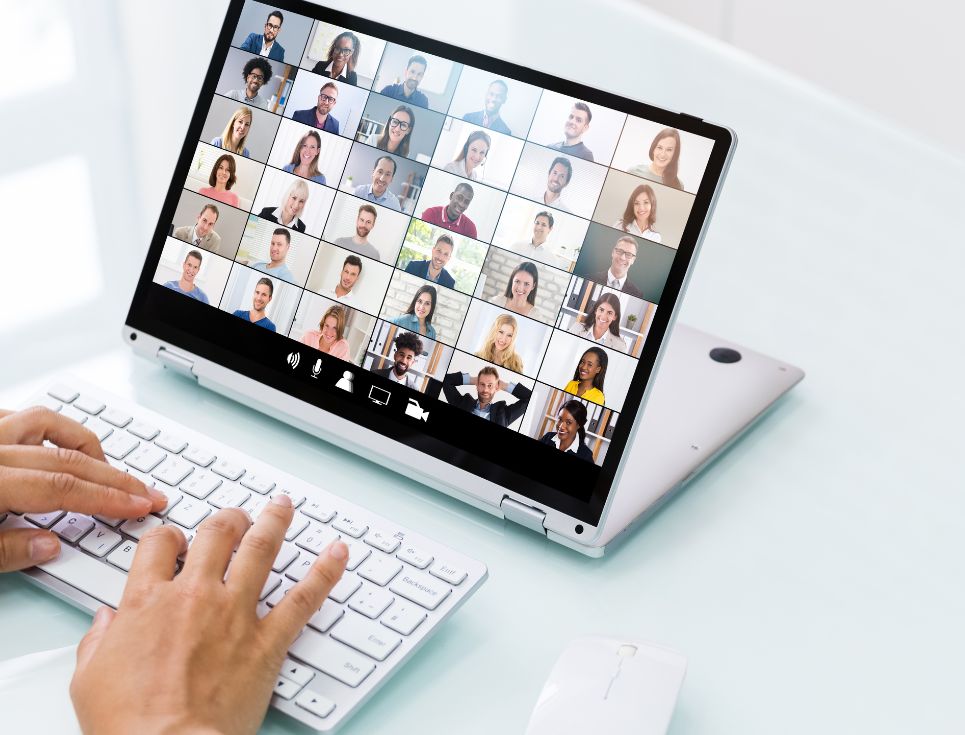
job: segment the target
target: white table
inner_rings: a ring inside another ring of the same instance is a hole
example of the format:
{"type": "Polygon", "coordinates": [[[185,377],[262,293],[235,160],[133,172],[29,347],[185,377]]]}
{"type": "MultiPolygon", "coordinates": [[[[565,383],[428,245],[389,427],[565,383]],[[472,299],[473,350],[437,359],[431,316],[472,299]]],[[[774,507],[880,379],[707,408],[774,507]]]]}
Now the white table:
{"type": "MultiPolygon", "coordinates": [[[[122,348],[95,361],[67,368],[309,478],[325,471],[330,484],[386,515],[487,561],[492,576],[478,594],[346,728],[344,733],[521,733],[548,669],[567,640],[588,633],[620,633],[659,641],[685,652],[691,662],[671,733],[961,732],[965,725],[960,688],[965,676],[964,524],[959,417],[963,412],[960,283],[965,273],[965,241],[957,225],[965,197],[965,165],[717,42],[666,23],[644,12],[558,0],[552,5],[491,0],[476,15],[439,1],[404,6],[379,0],[364,4],[371,17],[407,25],[423,33],[731,125],[742,140],[683,313],[685,321],[804,366],[809,376],[769,418],[608,559],[590,561],[211,394],[128,355],[122,348]]],[[[0,579],[0,646],[7,656],[76,642],[87,628],[88,618],[14,576],[0,579]]],[[[301,732],[291,721],[271,714],[263,727],[266,733],[301,732]]],[[[4,385],[0,405],[11,405],[30,385],[4,385]]],[[[90,325],[98,337],[119,332],[117,323],[90,325]]],[[[358,12],[359,4],[341,0],[334,4],[358,12]]]]}

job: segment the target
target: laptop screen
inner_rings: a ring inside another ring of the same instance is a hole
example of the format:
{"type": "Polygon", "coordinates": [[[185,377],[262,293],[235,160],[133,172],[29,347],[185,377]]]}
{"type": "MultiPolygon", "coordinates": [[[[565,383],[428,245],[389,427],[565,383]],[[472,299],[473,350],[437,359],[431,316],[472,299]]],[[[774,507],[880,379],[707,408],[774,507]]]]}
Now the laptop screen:
{"type": "Polygon", "coordinates": [[[130,313],[128,324],[522,495],[595,525],[603,507],[724,168],[732,138],[722,128],[319,6],[292,1],[273,5],[235,0],[229,10],[130,313]]]}

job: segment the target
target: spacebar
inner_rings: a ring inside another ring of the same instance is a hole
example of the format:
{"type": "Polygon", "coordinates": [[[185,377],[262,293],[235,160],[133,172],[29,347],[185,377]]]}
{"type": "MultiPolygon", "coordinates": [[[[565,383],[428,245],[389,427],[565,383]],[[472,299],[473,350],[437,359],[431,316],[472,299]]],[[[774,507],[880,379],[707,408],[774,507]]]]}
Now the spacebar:
{"type": "Polygon", "coordinates": [[[36,567],[106,604],[116,609],[120,603],[127,577],[125,574],[107,565],[62,542],[60,555],[55,559],[36,567]]]}

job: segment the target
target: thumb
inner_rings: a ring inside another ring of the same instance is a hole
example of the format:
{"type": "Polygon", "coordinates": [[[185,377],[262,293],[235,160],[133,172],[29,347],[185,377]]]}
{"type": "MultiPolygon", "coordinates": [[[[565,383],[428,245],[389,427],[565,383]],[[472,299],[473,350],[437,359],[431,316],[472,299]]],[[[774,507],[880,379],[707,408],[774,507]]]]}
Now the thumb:
{"type": "Polygon", "coordinates": [[[104,635],[107,631],[116,614],[114,610],[108,606],[102,606],[96,612],[90,629],[78,645],[76,671],[81,671],[92,659],[104,635]]]}
{"type": "Polygon", "coordinates": [[[59,539],[52,533],[47,531],[28,529],[15,529],[0,533],[0,572],[9,572],[25,569],[50,560],[58,556],[60,549],[59,539]]]}

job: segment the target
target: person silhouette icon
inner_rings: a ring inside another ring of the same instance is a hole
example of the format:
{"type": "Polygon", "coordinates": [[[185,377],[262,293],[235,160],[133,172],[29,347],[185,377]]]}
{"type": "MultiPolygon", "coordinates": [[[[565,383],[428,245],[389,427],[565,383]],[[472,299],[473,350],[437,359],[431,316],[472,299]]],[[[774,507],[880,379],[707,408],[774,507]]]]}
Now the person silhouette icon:
{"type": "Polygon", "coordinates": [[[353,384],[354,376],[351,371],[345,370],[342,377],[336,384],[336,387],[351,393],[355,392],[353,384]]]}

